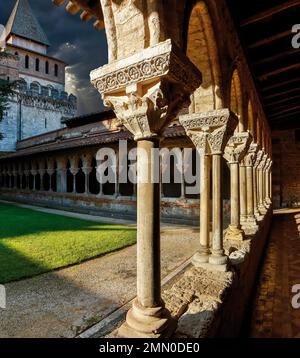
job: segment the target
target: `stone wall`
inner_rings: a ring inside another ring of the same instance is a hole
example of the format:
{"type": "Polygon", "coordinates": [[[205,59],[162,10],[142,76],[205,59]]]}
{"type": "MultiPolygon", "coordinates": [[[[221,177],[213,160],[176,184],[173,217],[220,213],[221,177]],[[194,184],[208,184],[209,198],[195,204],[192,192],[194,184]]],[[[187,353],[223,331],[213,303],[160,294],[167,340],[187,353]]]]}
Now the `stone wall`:
{"type": "Polygon", "coordinates": [[[294,130],[288,129],[286,130],[272,132],[274,163],[273,180],[274,207],[285,207],[300,206],[300,139],[299,130],[294,130]]]}

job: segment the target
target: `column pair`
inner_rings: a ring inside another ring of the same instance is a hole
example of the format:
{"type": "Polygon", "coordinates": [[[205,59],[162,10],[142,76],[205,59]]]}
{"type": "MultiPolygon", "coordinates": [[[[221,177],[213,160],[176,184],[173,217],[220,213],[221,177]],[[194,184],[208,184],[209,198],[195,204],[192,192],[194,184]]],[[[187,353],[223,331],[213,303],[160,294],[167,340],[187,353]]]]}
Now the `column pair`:
{"type": "Polygon", "coordinates": [[[224,157],[230,165],[230,173],[231,183],[230,187],[231,197],[231,222],[229,226],[226,231],[226,238],[232,240],[244,240],[244,232],[241,227],[241,205],[240,205],[243,200],[240,200],[240,193],[243,194],[243,189],[246,194],[246,181],[244,177],[242,182],[240,182],[241,172],[240,163],[244,158],[248,151],[252,138],[249,132],[243,132],[239,133],[235,133],[230,139],[225,149],[224,157]]]}
{"type": "Polygon", "coordinates": [[[160,176],[157,172],[158,181],[153,180],[152,174],[158,163],[154,161],[153,153],[159,149],[165,127],[174,119],[182,108],[188,107],[190,100],[190,95],[201,85],[201,74],[197,69],[169,39],[127,58],[107,65],[91,73],[92,82],[102,95],[105,105],[112,107],[121,123],[133,134],[138,147],[137,158],[137,283],[137,298],[133,301],[133,306],[126,315],[126,322],[119,328],[119,337],[169,337],[177,326],[165,307],[161,295],[160,246],[160,176]]]}
{"type": "Polygon", "coordinates": [[[194,265],[223,270],[227,270],[227,257],[224,252],[223,243],[223,217],[222,168],[222,158],[226,144],[234,132],[238,124],[238,118],[231,112],[227,109],[222,109],[205,113],[198,113],[180,116],[179,121],[194,144],[201,157],[201,163],[200,180],[201,184],[200,191],[200,247],[198,252],[194,255],[193,260],[194,265]],[[210,244],[210,166],[212,166],[212,239],[210,244]]]}
{"type": "Polygon", "coordinates": [[[250,146],[248,151],[244,159],[244,162],[246,170],[246,196],[247,202],[246,200],[247,215],[246,219],[242,224],[242,228],[247,235],[253,235],[257,232],[258,228],[257,220],[255,216],[256,201],[256,182],[254,179],[254,167],[257,155],[258,150],[258,146],[256,143],[252,143],[250,146]]]}

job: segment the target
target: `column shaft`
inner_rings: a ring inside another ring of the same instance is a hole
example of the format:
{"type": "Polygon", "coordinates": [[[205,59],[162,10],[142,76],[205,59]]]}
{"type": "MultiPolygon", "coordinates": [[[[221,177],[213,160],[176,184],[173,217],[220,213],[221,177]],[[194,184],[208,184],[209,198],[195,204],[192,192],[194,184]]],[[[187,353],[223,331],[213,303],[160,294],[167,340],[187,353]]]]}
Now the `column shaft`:
{"type": "Polygon", "coordinates": [[[235,227],[239,229],[240,227],[240,197],[239,193],[240,187],[239,182],[239,166],[238,162],[232,162],[234,163],[230,163],[230,168],[231,176],[230,174],[231,186],[231,226],[235,227]]]}
{"type": "Polygon", "coordinates": [[[240,220],[242,224],[246,222],[247,220],[247,204],[246,181],[246,167],[243,165],[241,165],[240,168],[240,220]]]}
{"type": "Polygon", "coordinates": [[[147,183],[141,183],[138,178],[137,191],[137,298],[140,304],[144,307],[155,307],[161,305],[161,291],[160,254],[160,183],[151,183],[151,173],[153,165],[151,155],[152,149],[159,147],[159,141],[152,141],[142,140],[138,142],[138,149],[144,150],[148,158],[148,163],[141,159],[138,152],[138,177],[147,171],[148,175],[147,183]]]}
{"type": "Polygon", "coordinates": [[[213,178],[212,201],[212,219],[213,221],[212,254],[209,258],[209,262],[213,264],[222,265],[227,264],[227,258],[224,254],[223,243],[223,220],[222,185],[222,173],[221,175],[222,170],[221,166],[222,154],[217,153],[212,155],[212,169],[213,178]]]}

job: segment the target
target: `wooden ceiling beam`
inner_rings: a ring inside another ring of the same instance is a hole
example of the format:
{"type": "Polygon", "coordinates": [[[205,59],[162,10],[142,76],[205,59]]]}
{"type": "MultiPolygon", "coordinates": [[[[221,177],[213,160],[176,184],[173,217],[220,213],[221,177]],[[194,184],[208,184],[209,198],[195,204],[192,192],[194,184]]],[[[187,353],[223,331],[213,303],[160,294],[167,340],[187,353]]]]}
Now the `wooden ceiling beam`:
{"type": "Polygon", "coordinates": [[[284,115],[284,114],[292,112],[292,113],[299,112],[300,114],[300,105],[298,105],[284,110],[282,110],[274,114],[268,115],[269,118],[274,118],[275,116],[275,118],[279,116],[280,115],[284,115]]]}
{"type": "Polygon", "coordinates": [[[253,43],[248,46],[249,49],[254,49],[261,46],[267,45],[273,42],[288,36],[291,36],[291,30],[288,30],[266,38],[257,41],[253,43]]]}
{"type": "Polygon", "coordinates": [[[267,10],[254,15],[240,22],[242,27],[262,21],[282,12],[288,9],[290,9],[296,6],[300,5],[300,1],[298,0],[291,0],[267,10]]]}
{"type": "Polygon", "coordinates": [[[293,50],[286,51],[276,55],[260,59],[260,60],[254,62],[253,64],[256,65],[261,65],[266,63],[273,62],[280,59],[297,54],[300,54],[300,50],[298,49],[291,49],[293,50]]]}
{"type": "Polygon", "coordinates": [[[288,102],[292,100],[300,98],[300,93],[299,95],[290,97],[280,100],[273,102],[272,102],[265,104],[265,107],[275,106],[282,103],[288,102]]]}
{"type": "Polygon", "coordinates": [[[279,88],[283,86],[293,84],[291,83],[299,82],[300,84],[300,77],[297,77],[290,80],[277,83],[276,84],[264,87],[261,88],[262,92],[268,91],[274,89],[279,88]]]}
{"type": "Polygon", "coordinates": [[[263,74],[259,75],[258,78],[260,81],[264,81],[268,79],[270,77],[278,75],[282,73],[287,72],[291,70],[294,70],[300,68],[300,63],[296,63],[296,64],[291,65],[276,69],[276,70],[263,74]]]}
{"type": "Polygon", "coordinates": [[[298,92],[296,91],[300,92],[300,87],[297,87],[297,88],[286,91],[280,92],[267,96],[264,97],[264,99],[268,99],[276,97],[279,97],[283,95],[288,94],[295,92],[298,92]]]}

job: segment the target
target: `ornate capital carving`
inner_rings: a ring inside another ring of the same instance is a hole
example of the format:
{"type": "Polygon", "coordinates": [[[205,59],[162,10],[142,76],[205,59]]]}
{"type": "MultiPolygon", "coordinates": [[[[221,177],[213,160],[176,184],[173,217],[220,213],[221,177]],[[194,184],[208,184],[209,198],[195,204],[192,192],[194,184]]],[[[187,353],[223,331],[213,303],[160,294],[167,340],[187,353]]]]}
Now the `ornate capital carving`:
{"type": "Polygon", "coordinates": [[[262,159],[258,166],[258,169],[263,170],[265,167],[268,157],[266,154],[264,155],[263,155],[262,159]]]}
{"type": "Polygon", "coordinates": [[[249,148],[247,154],[245,156],[244,161],[246,166],[248,167],[252,167],[256,164],[255,163],[257,156],[258,148],[258,144],[254,143],[252,143],[249,148]]]}
{"type": "Polygon", "coordinates": [[[237,133],[232,136],[229,140],[225,148],[224,157],[229,163],[237,163],[241,162],[247,153],[248,150],[251,142],[252,141],[252,137],[249,132],[243,132],[241,133],[237,133]]]}
{"type": "Polygon", "coordinates": [[[198,113],[180,116],[179,121],[186,131],[187,135],[190,137],[197,149],[205,152],[205,154],[212,154],[223,153],[226,145],[231,136],[233,135],[234,131],[238,124],[238,117],[228,109],[223,109],[221,110],[212,111],[204,113],[198,113]]]}
{"type": "Polygon", "coordinates": [[[257,153],[256,160],[254,164],[254,168],[258,168],[258,166],[260,163],[262,159],[264,154],[263,150],[259,150],[257,153]]]}
{"type": "Polygon", "coordinates": [[[200,72],[178,48],[173,44],[170,39],[155,46],[146,49],[126,59],[110,64],[91,72],[91,81],[101,94],[106,106],[112,107],[121,124],[134,134],[135,140],[158,137],[166,126],[177,116],[179,110],[190,104],[190,96],[201,84],[202,78],[200,72]]]}
{"type": "Polygon", "coordinates": [[[92,83],[102,95],[116,93],[121,91],[132,84],[150,82],[155,81],[159,78],[165,78],[174,83],[180,83],[183,91],[190,93],[194,92],[201,84],[202,77],[199,71],[173,42],[170,39],[148,48],[134,55],[120,61],[109,64],[102,67],[91,72],[90,77],[92,83]]]}

